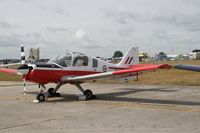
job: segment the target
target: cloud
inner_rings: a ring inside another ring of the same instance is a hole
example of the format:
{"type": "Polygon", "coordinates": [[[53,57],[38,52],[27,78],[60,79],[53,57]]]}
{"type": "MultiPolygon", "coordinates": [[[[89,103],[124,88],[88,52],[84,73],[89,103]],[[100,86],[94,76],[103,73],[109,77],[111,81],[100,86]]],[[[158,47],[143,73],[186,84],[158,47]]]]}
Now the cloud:
{"type": "Polygon", "coordinates": [[[25,35],[25,38],[30,38],[28,37],[37,39],[42,38],[42,35],[39,33],[29,33],[25,35]]]}
{"type": "Polygon", "coordinates": [[[161,40],[162,39],[169,39],[168,36],[169,36],[166,30],[162,29],[158,29],[152,32],[154,33],[151,35],[157,39],[161,40]]]}
{"type": "Polygon", "coordinates": [[[1,56],[0,58],[19,58],[20,50],[20,45],[23,44],[26,50],[25,52],[28,53],[28,49],[32,47],[33,48],[41,48],[42,54],[41,52],[43,59],[46,55],[46,57],[49,57],[50,54],[51,56],[56,54],[55,52],[58,48],[55,50],[55,42],[49,41],[50,40],[45,38],[39,33],[29,33],[24,35],[16,34],[6,34],[0,33],[0,50],[1,56]],[[47,54],[48,52],[48,56],[47,54]]]}
{"type": "MultiPolygon", "coordinates": [[[[125,9],[125,8],[121,6],[117,8],[106,9],[100,10],[104,18],[113,20],[114,21],[120,24],[131,24],[133,27],[133,23],[135,26],[136,22],[141,27],[142,24],[150,24],[162,26],[166,27],[168,24],[168,26],[172,26],[173,28],[177,29],[177,28],[186,30],[187,31],[196,32],[200,31],[200,11],[190,12],[188,12],[180,10],[173,10],[169,8],[164,9],[158,8],[154,10],[145,10],[141,12],[136,12],[132,10],[125,9]]],[[[200,5],[200,2],[193,0],[190,2],[186,2],[186,0],[183,0],[187,3],[189,3],[196,6],[200,5]]],[[[125,36],[126,36],[126,33],[122,30],[118,33],[125,36]]]]}
{"type": "MultiPolygon", "coordinates": [[[[44,0],[40,1],[26,0],[21,0],[9,1],[3,0],[0,10],[1,15],[0,24],[0,43],[1,51],[6,50],[6,48],[2,50],[2,47],[17,47],[22,42],[28,47],[40,46],[45,52],[50,51],[47,55],[51,56],[66,48],[76,48],[80,50],[85,49],[86,53],[90,51],[89,48],[98,49],[100,54],[108,56],[108,52],[102,49],[97,48],[104,47],[109,50],[113,50],[117,47],[123,50],[131,43],[138,45],[142,48],[146,48],[146,52],[154,52],[160,48],[167,49],[167,44],[172,45],[191,44],[196,42],[200,42],[199,38],[200,24],[200,8],[198,8],[198,0],[184,0],[166,1],[168,0],[160,1],[130,0],[124,1],[118,0],[104,1],[82,1],[78,4],[75,2],[55,0],[50,1],[44,0]],[[18,18],[26,18],[27,22],[22,20],[18,18]],[[70,12],[70,16],[67,16],[68,9],[70,12]],[[55,44],[60,47],[55,48],[55,44]],[[80,26],[80,30],[76,28],[80,26]],[[188,1],[186,3],[182,1],[188,1]]],[[[8,55],[11,53],[4,53],[8,55]]]]}
{"type": "Polygon", "coordinates": [[[89,48],[93,48],[93,49],[97,48],[101,48],[101,47],[98,43],[98,42],[92,39],[87,35],[86,31],[82,30],[84,29],[79,29],[77,32],[76,30],[75,37],[77,40],[77,45],[80,47],[89,48]]]}
{"type": "Polygon", "coordinates": [[[131,36],[134,31],[135,33],[135,30],[131,27],[126,27],[122,29],[119,29],[118,34],[121,36],[126,37],[130,37],[131,36]]]}
{"type": "Polygon", "coordinates": [[[69,13],[65,11],[63,7],[60,6],[60,4],[56,3],[52,5],[46,5],[48,4],[43,5],[39,5],[39,9],[51,15],[55,15],[53,16],[57,15],[56,16],[60,15],[61,18],[63,14],[65,17],[70,15],[69,14],[69,13]]]}
{"type": "Polygon", "coordinates": [[[85,40],[87,37],[86,32],[82,29],[78,29],[80,30],[76,31],[75,36],[77,39],[81,40],[85,40]]]}
{"type": "Polygon", "coordinates": [[[199,7],[200,5],[200,1],[198,0],[181,0],[184,2],[188,5],[191,5],[199,7]]]}
{"type": "Polygon", "coordinates": [[[42,47],[44,48],[54,46],[54,44],[56,44],[55,42],[51,41],[48,40],[50,39],[46,39],[46,38],[41,35],[43,34],[37,33],[29,33],[27,34],[22,37],[21,36],[21,40],[26,46],[26,44],[31,47],[42,47]]]}
{"type": "Polygon", "coordinates": [[[173,26],[173,28],[181,28],[187,31],[200,31],[200,20],[199,15],[200,17],[200,12],[189,14],[184,13],[176,11],[161,11],[158,13],[150,16],[149,21],[155,22],[161,24],[167,24],[173,26]]]}
{"type": "Polygon", "coordinates": [[[98,43],[93,41],[89,41],[87,42],[83,42],[79,44],[79,47],[87,49],[95,49],[102,48],[102,46],[98,44],[96,44],[98,43]]]}
{"type": "Polygon", "coordinates": [[[100,10],[104,18],[111,19],[120,24],[126,24],[136,20],[137,17],[139,17],[139,14],[135,13],[131,11],[127,10],[121,6],[119,8],[113,9],[106,9],[100,10]]]}
{"type": "Polygon", "coordinates": [[[29,33],[24,35],[14,34],[7,34],[9,35],[4,34],[0,34],[0,47],[15,47],[13,48],[19,47],[21,43],[22,43],[27,46],[27,45],[31,47],[46,47],[53,46],[55,43],[44,38],[43,37],[40,33],[29,33]]]}
{"type": "Polygon", "coordinates": [[[51,32],[56,32],[59,31],[57,32],[62,31],[67,31],[68,29],[64,27],[58,26],[47,26],[46,29],[51,32]]]}
{"type": "Polygon", "coordinates": [[[20,0],[18,1],[27,2],[31,0],[29,0],[20,0]]]}
{"type": "Polygon", "coordinates": [[[64,14],[64,10],[58,3],[57,6],[54,10],[54,12],[60,15],[63,15],[64,14]]]}
{"type": "Polygon", "coordinates": [[[0,34],[0,47],[4,48],[5,47],[17,47],[17,44],[20,44],[21,40],[20,42],[20,39],[22,36],[14,34],[10,35],[2,34],[0,34]]]}
{"type": "Polygon", "coordinates": [[[12,25],[5,21],[0,21],[0,28],[11,28],[16,26],[12,25]]]}

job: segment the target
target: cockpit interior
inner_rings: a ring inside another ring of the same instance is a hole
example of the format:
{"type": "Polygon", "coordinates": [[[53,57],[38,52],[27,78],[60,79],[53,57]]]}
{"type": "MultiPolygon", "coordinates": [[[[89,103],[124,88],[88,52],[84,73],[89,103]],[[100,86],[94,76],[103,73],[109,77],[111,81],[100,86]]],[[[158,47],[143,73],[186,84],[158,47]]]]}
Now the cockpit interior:
{"type": "Polygon", "coordinates": [[[55,63],[63,67],[70,67],[75,66],[73,67],[84,66],[88,66],[89,59],[88,56],[85,55],[81,53],[77,52],[66,51],[64,54],[61,54],[50,60],[49,59],[49,63],[55,63]]]}

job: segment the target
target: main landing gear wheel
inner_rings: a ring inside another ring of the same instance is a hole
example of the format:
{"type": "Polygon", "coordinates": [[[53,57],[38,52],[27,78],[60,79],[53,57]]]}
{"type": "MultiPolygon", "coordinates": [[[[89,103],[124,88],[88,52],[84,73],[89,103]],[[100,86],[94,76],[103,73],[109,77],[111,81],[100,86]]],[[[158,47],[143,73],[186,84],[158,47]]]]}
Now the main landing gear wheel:
{"type": "Polygon", "coordinates": [[[39,102],[44,102],[45,100],[45,95],[41,93],[39,93],[36,98],[39,102]]]}
{"type": "Polygon", "coordinates": [[[93,98],[93,94],[91,90],[88,89],[84,91],[84,95],[86,96],[86,100],[89,100],[93,98]]]}
{"type": "Polygon", "coordinates": [[[47,92],[48,92],[48,97],[60,97],[61,96],[60,93],[54,93],[54,88],[49,88],[47,92]]]}

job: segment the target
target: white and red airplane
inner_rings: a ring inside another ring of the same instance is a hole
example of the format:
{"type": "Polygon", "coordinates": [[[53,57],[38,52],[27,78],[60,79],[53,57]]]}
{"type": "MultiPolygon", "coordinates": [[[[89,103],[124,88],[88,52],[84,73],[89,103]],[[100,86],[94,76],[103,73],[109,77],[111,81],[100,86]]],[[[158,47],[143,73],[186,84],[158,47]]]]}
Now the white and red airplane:
{"type": "Polygon", "coordinates": [[[86,100],[92,99],[93,95],[92,91],[88,89],[84,90],[81,86],[81,84],[87,81],[94,81],[100,79],[112,78],[113,79],[119,79],[123,78],[127,80],[127,79],[131,78],[136,77],[144,71],[153,70],[160,68],[170,68],[171,66],[167,64],[161,64],[157,65],[153,64],[139,64],[138,47],[131,47],[122,59],[118,64],[114,64],[92,57],[86,55],[78,52],[67,51],[64,53],[59,55],[48,62],[44,64],[39,63],[33,64],[26,64],[25,59],[24,47],[21,44],[21,66],[17,70],[6,68],[0,68],[0,72],[4,72],[9,73],[18,74],[23,76],[24,86],[24,93],[26,90],[25,85],[25,81],[33,82],[38,84],[41,89],[39,93],[36,98],[39,101],[45,101],[45,94],[44,96],[45,85],[49,83],[55,83],[57,87],[53,88],[49,88],[47,92],[49,97],[59,96],[58,89],[63,85],[68,83],[76,86],[83,94],[86,100]]]}

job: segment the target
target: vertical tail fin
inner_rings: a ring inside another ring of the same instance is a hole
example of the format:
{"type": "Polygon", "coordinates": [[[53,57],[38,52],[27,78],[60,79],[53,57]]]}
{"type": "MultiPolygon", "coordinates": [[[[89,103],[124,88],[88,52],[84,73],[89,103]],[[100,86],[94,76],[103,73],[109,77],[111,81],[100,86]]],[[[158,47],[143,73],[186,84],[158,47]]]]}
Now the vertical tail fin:
{"type": "Polygon", "coordinates": [[[133,47],[129,48],[129,49],[122,59],[117,65],[117,67],[127,68],[135,64],[139,64],[139,58],[138,51],[138,47],[133,47]]]}
{"type": "Polygon", "coordinates": [[[21,44],[21,65],[25,65],[25,55],[24,48],[23,44],[21,44]]]}

